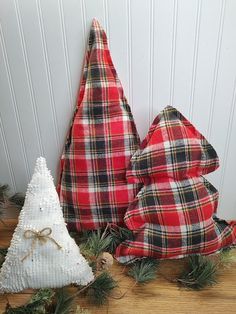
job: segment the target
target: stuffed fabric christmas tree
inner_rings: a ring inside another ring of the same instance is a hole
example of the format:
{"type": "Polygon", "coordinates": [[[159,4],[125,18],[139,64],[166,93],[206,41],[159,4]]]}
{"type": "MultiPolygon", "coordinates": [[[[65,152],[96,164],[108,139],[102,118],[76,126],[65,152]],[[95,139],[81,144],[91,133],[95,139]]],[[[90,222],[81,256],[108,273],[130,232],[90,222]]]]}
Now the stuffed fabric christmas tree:
{"type": "Polygon", "coordinates": [[[78,246],[68,233],[60,205],[57,193],[54,186],[53,180],[46,166],[46,160],[41,157],[37,159],[35,170],[31,181],[28,187],[24,205],[19,217],[19,221],[14,233],[5,261],[0,272],[0,292],[18,292],[24,289],[31,288],[53,288],[65,286],[72,283],[80,285],[85,285],[92,281],[94,277],[91,269],[87,262],[81,254],[78,246]]]}
{"type": "Polygon", "coordinates": [[[127,172],[128,182],[143,182],[144,186],[130,205],[125,216],[125,222],[129,229],[134,231],[134,239],[125,241],[117,248],[116,255],[117,259],[122,262],[127,262],[139,257],[152,257],[160,259],[173,258],[179,258],[193,254],[207,255],[216,252],[225,247],[236,245],[236,222],[228,222],[219,219],[215,216],[218,202],[218,193],[214,186],[202,176],[217,169],[219,165],[218,157],[214,149],[208,142],[182,114],[174,108],[168,106],[157,116],[140,148],[133,156],[131,160],[131,165],[127,172]]]}
{"type": "Polygon", "coordinates": [[[131,157],[139,146],[139,139],[132,115],[112,61],[108,47],[106,34],[97,21],[93,20],[88,43],[78,101],[72,124],[61,160],[61,174],[58,189],[60,200],[69,229],[85,230],[103,228],[108,222],[122,225],[125,212],[129,204],[134,198],[140,186],[132,183],[128,184],[126,178],[126,171],[131,157]]]}

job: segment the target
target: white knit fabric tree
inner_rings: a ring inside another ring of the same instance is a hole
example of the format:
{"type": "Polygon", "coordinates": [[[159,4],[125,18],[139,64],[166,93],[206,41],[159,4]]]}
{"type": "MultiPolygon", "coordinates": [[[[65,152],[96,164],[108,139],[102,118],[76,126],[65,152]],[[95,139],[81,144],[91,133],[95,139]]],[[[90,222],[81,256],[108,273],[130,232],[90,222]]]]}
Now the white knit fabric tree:
{"type": "Polygon", "coordinates": [[[72,283],[80,285],[85,285],[92,281],[94,277],[91,269],[84,257],[80,253],[79,248],[69,234],[65,224],[57,193],[54,185],[52,176],[47,168],[45,159],[41,157],[37,159],[34,174],[28,188],[24,205],[19,217],[19,221],[14,233],[5,261],[0,272],[0,292],[18,292],[28,288],[53,288],[65,286],[72,283]]]}

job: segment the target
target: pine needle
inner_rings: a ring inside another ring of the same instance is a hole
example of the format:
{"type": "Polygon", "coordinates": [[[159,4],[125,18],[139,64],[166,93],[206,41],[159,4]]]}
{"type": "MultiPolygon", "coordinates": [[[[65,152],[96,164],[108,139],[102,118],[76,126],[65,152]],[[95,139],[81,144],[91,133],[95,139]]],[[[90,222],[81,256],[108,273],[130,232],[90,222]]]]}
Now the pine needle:
{"type": "Polygon", "coordinates": [[[0,269],[5,259],[5,257],[7,253],[7,250],[9,249],[4,248],[0,248],[0,269]]]}
{"type": "Polygon", "coordinates": [[[110,295],[113,289],[117,287],[117,283],[108,272],[102,272],[88,288],[86,292],[87,297],[88,295],[89,301],[93,304],[98,305],[102,305],[107,303],[110,295]]]}
{"type": "Polygon", "coordinates": [[[0,205],[5,203],[5,202],[8,197],[9,186],[7,184],[1,185],[0,183],[0,205]]]}
{"type": "Polygon", "coordinates": [[[142,259],[137,261],[133,263],[133,264],[128,272],[128,275],[134,278],[137,283],[146,283],[152,280],[156,279],[156,273],[158,268],[159,262],[157,259],[148,258],[144,258],[142,259]]]}
{"type": "Polygon", "coordinates": [[[189,257],[188,264],[188,270],[184,270],[181,276],[177,280],[180,284],[189,289],[200,290],[208,286],[210,286],[216,283],[216,280],[217,264],[212,261],[208,258],[204,256],[198,255],[194,255],[189,257]]]}
{"type": "Polygon", "coordinates": [[[52,299],[54,295],[54,293],[52,289],[40,289],[31,299],[26,305],[20,306],[21,307],[12,308],[9,303],[7,305],[4,314],[47,314],[47,306],[49,306],[52,301],[52,299]]]}
{"type": "Polygon", "coordinates": [[[226,248],[228,249],[224,249],[219,255],[219,267],[221,270],[221,267],[227,269],[231,267],[232,265],[232,264],[236,263],[236,251],[230,248],[226,248]]]}
{"type": "Polygon", "coordinates": [[[128,239],[131,240],[133,239],[133,235],[132,231],[126,228],[121,227],[117,226],[116,228],[111,227],[109,230],[111,238],[111,241],[108,250],[110,253],[114,253],[118,245],[128,239]]]}
{"type": "Polygon", "coordinates": [[[9,198],[9,201],[14,204],[18,207],[20,208],[23,207],[25,199],[25,195],[22,193],[17,193],[15,194],[9,198]]]}
{"type": "Polygon", "coordinates": [[[103,252],[107,250],[110,245],[111,241],[111,236],[101,232],[101,230],[97,230],[90,233],[88,237],[86,242],[80,245],[81,253],[87,256],[92,256],[97,257],[103,252]]]}
{"type": "Polygon", "coordinates": [[[6,184],[2,185],[0,185],[0,206],[4,208],[6,208],[10,205],[14,205],[18,207],[19,208],[23,207],[25,198],[25,195],[22,193],[15,193],[14,195],[10,196],[9,195],[9,186],[6,184]]]}
{"type": "Polygon", "coordinates": [[[56,314],[70,314],[75,306],[74,302],[74,298],[71,298],[69,293],[68,292],[65,288],[60,288],[62,289],[58,289],[55,294],[55,299],[54,304],[55,302],[55,308],[53,312],[51,313],[56,314]]]}

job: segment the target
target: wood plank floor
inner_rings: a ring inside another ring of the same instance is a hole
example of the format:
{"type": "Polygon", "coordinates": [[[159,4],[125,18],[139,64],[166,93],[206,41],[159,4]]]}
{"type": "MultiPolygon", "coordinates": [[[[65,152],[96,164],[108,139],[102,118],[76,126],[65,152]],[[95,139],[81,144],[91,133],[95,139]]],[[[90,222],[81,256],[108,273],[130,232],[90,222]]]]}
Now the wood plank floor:
{"type": "MultiPolygon", "coordinates": [[[[174,283],[168,281],[163,277],[173,278],[180,272],[183,265],[183,261],[163,261],[160,266],[158,278],[149,284],[136,286],[131,289],[133,281],[122,273],[123,267],[115,263],[111,270],[114,276],[119,282],[119,287],[114,293],[107,306],[97,307],[89,305],[84,297],[78,297],[78,304],[90,310],[92,314],[130,314],[177,313],[185,314],[198,313],[222,313],[226,314],[231,313],[236,313],[236,265],[233,265],[230,269],[219,274],[218,279],[218,283],[213,287],[200,291],[189,291],[179,287],[174,283]],[[114,299],[128,289],[127,294],[121,299],[114,299]]],[[[28,290],[23,293],[3,295],[0,296],[0,313],[3,313],[7,301],[8,299],[12,306],[18,306],[25,303],[34,291],[28,290]]],[[[8,247],[12,236],[13,231],[17,223],[16,219],[9,218],[5,220],[8,227],[3,226],[0,222],[0,247],[8,247]]]]}

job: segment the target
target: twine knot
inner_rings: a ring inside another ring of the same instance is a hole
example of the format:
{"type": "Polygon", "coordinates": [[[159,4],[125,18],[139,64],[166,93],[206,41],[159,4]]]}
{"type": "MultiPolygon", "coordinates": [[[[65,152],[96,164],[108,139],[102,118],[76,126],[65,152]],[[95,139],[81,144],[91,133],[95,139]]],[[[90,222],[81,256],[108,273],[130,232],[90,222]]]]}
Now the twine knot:
{"type": "Polygon", "coordinates": [[[50,236],[52,232],[52,230],[50,227],[46,227],[39,231],[37,231],[29,229],[24,232],[24,234],[23,234],[25,239],[32,239],[32,242],[30,251],[23,257],[21,261],[23,262],[26,258],[32,254],[35,247],[36,242],[39,241],[40,245],[41,245],[45,244],[48,240],[52,241],[57,247],[59,249],[63,248],[58,244],[54,238],[50,236]]]}

